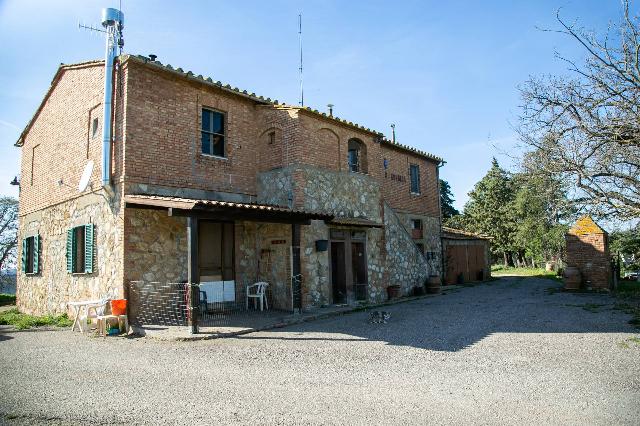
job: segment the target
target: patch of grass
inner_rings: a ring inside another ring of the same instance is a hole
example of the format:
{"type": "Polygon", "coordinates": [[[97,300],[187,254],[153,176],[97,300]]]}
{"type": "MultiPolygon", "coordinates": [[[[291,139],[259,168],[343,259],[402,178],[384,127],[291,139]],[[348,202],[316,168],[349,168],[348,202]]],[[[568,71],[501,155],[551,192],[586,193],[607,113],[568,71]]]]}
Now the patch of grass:
{"type": "Polygon", "coordinates": [[[633,337],[617,343],[620,348],[626,349],[630,349],[630,345],[629,343],[635,344],[640,346],[640,338],[638,337],[633,337]]]}
{"type": "Polygon", "coordinates": [[[57,315],[34,316],[22,313],[15,309],[16,308],[0,313],[0,325],[12,325],[21,330],[28,329],[32,327],[45,326],[67,327],[71,326],[72,322],[67,316],[67,314],[57,315]]]}
{"type": "Polygon", "coordinates": [[[16,297],[15,295],[0,293],[0,306],[8,305],[12,305],[16,304],[16,297]]]}
{"type": "Polygon", "coordinates": [[[531,277],[536,278],[549,279],[557,281],[562,281],[562,277],[558,276],[555,271],[547,271],[543,268],[525,268],[505,267],[502,265],[494,265],[492,268],[492,275],[496,277],[505,276],[531,277]]]}
{"type": "Polygon", "coordinates": [[[629,320],[629,324],[633,325],[635,328],[640,329],[640,304],[622,303],[616,303],[613,308],[615,310],[620,310],[627,314],[629,314],[633,316],[631,320],[629,320]]]}
{"type": "Polygon", "coordinates": [[[640,282],[636,281],[620,280],[615,291],[616,295],[623,298],[636,298],[640,299],[640,282]]]}

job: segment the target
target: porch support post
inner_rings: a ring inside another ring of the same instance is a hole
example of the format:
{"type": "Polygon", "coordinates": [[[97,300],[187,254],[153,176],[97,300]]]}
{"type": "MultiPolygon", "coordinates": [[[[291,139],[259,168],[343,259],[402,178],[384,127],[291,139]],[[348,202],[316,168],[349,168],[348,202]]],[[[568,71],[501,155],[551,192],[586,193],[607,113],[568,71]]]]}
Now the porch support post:
{"type": "Polygon", "coordinates": [[[194,216],[187,217],[187,234],[188,256],[188,279],[190,295],[189,300],[189,324],[191,334],[198,334],[199,302],[199,275],[198,252],[198,218],[194,216]]]}
{"type": "Polygon", "coordinates": [[[300,224],[292,224],[292,237],[291,241],[292,247],[292,268],[293,304],[294,312],[298,309],[298,313],[302,313],[302,300],[301,283],[302,279],[301,272],[300,245],[300,224]]]}

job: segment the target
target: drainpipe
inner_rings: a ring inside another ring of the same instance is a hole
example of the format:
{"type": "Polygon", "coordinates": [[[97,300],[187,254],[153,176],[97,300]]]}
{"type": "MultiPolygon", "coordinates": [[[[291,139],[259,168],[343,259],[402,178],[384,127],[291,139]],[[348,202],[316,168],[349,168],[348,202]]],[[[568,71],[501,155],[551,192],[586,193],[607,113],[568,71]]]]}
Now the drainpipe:
{"type": "Polygon", "coordinates": [[[106,30],[105,73],[103,112],[103,136],[102,159],[102,186],[110,188],[111,182],[111,166],[112,112],[113,90],[114,62],[116,55],[116,48],[122,45],[122,30],[124,23],[124,16],[122,12],[113,8],[106,8],[102,10],[102,25],[106,30]]]}
{"type": "Polygon", "coordinates": [[[440,222],[440,231],[441,253],[441,283],[444,284],[445,268],[445,254],[443,240],[443,233],[442,228],[443,224],[442,209],[441,201],[440,186],[439,169],[445,165],[446,161],[442,160],[436,167],[436,173],[438,193],[439,216],[440,222]]]}

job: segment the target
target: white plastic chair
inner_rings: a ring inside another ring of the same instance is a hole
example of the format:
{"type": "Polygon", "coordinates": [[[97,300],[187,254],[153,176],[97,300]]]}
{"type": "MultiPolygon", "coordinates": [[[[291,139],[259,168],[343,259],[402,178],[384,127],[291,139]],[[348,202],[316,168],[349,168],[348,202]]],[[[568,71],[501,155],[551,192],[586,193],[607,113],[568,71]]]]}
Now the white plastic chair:
{"type": "Polygon", "coordinates": [[[248,311],[249,302],[249,298],[252,298],[254,301],[254,308],[257,308],[257,301],[259,300],[260,307],[260,311],[263,311],[263,305],[268,311],[268,304],[266,294],[266,289],[269,284],[265,282],[258,282],[247,286],[246,297],[246,308],[248,311]],[[251,291],[254,290],[254,292],[251,291]]]}
{"type": "Polygon", "coordinates": [[[110,301],[115,298],[113,289],[109,289],[100,299],[100,302],[96,304],[87,307],[87,318],[91,318],[97,321],[101,317],[106,314],[106,308],[110,301]],[[93,315],[91,315],[91,311],[93,311],[93,315]]]}

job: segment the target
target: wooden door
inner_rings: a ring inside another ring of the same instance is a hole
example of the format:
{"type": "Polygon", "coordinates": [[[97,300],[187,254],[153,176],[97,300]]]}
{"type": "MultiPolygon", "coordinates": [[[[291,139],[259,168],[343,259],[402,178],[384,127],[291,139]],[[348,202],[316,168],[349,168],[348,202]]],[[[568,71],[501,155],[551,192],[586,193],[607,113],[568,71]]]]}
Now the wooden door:
{"type": "Polygon", "coordinates": [[[332,288],[333,304],[340,304],[347,303],[346,269],[345,254],[345,241],[331,241],[330,245],[331,247],[331,270],[332,288]]]}

